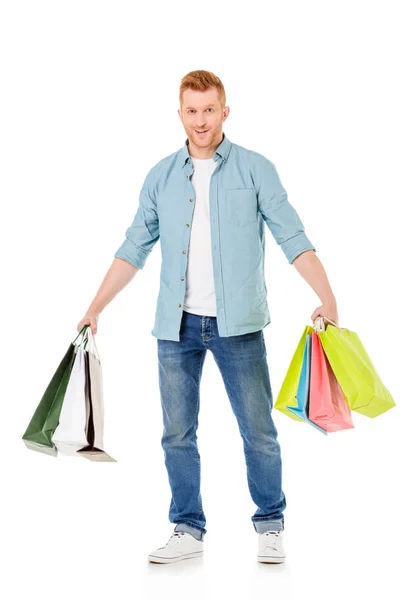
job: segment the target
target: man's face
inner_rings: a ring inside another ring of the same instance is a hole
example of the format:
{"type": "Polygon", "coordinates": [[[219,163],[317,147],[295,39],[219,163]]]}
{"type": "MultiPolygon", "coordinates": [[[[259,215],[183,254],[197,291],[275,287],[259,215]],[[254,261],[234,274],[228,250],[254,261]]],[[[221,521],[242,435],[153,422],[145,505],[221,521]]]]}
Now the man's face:
{"type": "Polygon", "coordinates": [[[222,107],[219,97],[217,89],[214,86],[205,92],[188,89],[183,92],[182,107],[178,112],[189,140],[189,145],[204,150],[208,148],[211,150],[220,143],[222,135],[222,125],[229,113],[229,107],[222,107]],[[205,131],[205,133],[197,133],[200,131],[205,131]]]}

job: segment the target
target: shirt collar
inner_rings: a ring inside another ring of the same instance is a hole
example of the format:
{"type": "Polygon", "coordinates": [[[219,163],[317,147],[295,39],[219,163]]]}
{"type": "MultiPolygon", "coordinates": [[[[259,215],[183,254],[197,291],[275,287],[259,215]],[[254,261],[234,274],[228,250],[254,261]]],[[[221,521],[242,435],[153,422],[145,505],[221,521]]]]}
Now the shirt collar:
{"type": "MultiPolygon", "coordinates": [[[[225,161],[227,160],[232,144],[223,131],[223,138],[219,145],[215,151],[213,158],[216,162],[219,156],[225,161]]],[[[190,139],[186,138],[185,143],[181,151],[181,166],[184,167],[187,162],[190,158],[189,150],[188,149],[189,140],[190,139]]]]}

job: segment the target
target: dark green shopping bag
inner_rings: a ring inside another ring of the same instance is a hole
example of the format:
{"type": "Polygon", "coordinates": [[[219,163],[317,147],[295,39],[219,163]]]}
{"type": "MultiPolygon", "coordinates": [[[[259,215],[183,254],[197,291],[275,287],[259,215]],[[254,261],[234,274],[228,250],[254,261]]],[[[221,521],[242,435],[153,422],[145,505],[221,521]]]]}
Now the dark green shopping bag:
{"type": "Polygon", "coordinates": [[[77,346],[75,344],[76,339],[85,332],[88,325],[85,325],[75,339],[70,345],[65,355],[60,363],[41,400],[35,411],[31,420],[22,438],[28,448],[53,456],[57,456],[58,452],[52,441],[53,434],[58,425],[65,394],[76,355],[77,346]]]}

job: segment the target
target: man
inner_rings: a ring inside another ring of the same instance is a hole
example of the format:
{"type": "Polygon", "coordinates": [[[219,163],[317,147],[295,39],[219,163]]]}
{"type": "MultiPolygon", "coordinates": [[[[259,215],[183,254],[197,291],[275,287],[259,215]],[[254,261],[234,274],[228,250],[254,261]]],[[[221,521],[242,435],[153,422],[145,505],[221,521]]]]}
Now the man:
{"type": "Polygon", "coordinates": [[[162,444],[172,494],[168,518],[176,526],[167,543],[149,554],[148,561],[164,563],[202,556],[206,522],[200,490],[200,459],[197,442],[200,378],[207,349],[211,351],[220,371],[243,439],[249,490],[257,509],[251,518],[259,539],[257,559],[261,562],[283,562],[285,558],[282,542],[286,499],[282,490],[281,453],[271,412],[273,404],[263,330],[270,323],[264,278],[265,222],[288,259],[318,295],[323,304],[312,313],[311,320],[323,315],[338,324],[336,302],[323,267],[296,211],[290,204],[273,163],[260,154],[231,142],[221,130],[229,114],[223,85],[218,77],[207,71],[192,71],[181,80],[179,115],[187,135],[184,147],[159,161],[147,174],[141,191],[136,215],[94,300],[78,326],[78,332],[87,323],[96,334],[98,314],[143,266],[155,243],[160,239],[162,258],[160,285],[153,334],[157,339],[160,391],[164,426],[162,444]]]}

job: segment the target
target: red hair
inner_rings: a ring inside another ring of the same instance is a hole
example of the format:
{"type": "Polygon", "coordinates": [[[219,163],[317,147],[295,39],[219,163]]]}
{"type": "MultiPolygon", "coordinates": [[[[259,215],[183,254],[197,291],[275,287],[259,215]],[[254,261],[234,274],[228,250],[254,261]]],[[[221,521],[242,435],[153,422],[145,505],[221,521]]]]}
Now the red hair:
{"type": "Polygon", "coordinates": [[[205,91],[215,86],[217,90],[222,107],[223,108],[225,107],[226,99],[225,89],[220,79],[216,75],[209,71],[203,70],[196,70],[188,73],[182,78],[179,91],[179,99],[180,105],[182,108],[183,98],[183,92],[188,89],[199,91],[205,91]]]}

